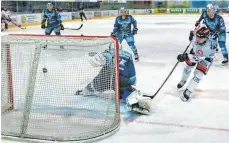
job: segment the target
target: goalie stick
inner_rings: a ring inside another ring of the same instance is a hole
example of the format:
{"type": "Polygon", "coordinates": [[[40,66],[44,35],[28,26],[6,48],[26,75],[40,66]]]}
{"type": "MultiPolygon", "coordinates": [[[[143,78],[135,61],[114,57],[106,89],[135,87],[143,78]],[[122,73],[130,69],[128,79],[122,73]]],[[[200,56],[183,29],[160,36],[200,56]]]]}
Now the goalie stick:
{"type": "MultiPolygon", "coordinates": [[[[145,97],[150,97],[152,99],[157,95],[167,81],[172,74],[173,72],[176,68],[179,63],[179,61],[177,61],[177,62],[174,67],[173,67],[171,71],[162,84],[159,88],[154,95],[148,96],[150,95],[142,95],[145,97]]],[[[184,55],[190,46],[192,42],[191,41],[184,51],[183,53],[184,55]]]]}

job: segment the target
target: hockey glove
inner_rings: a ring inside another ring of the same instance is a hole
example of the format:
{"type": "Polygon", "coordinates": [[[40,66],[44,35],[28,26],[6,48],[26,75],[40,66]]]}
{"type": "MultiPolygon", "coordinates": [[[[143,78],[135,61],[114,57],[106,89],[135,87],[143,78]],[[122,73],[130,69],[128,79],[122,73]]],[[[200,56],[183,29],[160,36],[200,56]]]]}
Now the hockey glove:
{"type": "Polygon", "coordinates": [[[201,23],[199,21],[196,21],[195,26],[197,26],[201,23]]]}
{"type": "Polygon", "coordinates": [[[112,31],[111,34],[111,36],[115,37],[115,35],[112,31]]]}
{"type": "Polygon", "coordinates": [[[46,25],[45,24],[41,24],[41,28],[44,29],[46,28],[46,25]]]}
{"type": "Polygon", "coordinates": [[[190,31],[189,40],[190,41],[192,41],[194,36],[193,31],[190,31]]]}
{"type": "Polygon", "coordinates": [[[8,18],[7,21],[11,22],[11,18],[8,18]]]}
{"type": "Polygon", "coordinates": [[[179,62],[183,62],[189,59],[188,56],[188,54],[186,53],[184,54],[179,54],[177,57],[177,59],[179,62]]]}
{"type": "Polygon", "coordinates": [[[59,25],[61,30],[64,30],[65,29],[62,23],[59,25]]]}
{"type": "Polygon", "coordinates": [[[219,34],[219,33],[220,32],[216,31],[213,36],[213,40],[216,40],[218,38],[219,34]]]}
{"type": "Polygon", "coordinates": [[[133,31],[133,35],[136,35],[138,30],[138,28],[134,28],[133,31]]]}
{"type": "Polygon", "coordinates": [[[46,23],[46,19],[43,19],[41,23],[41,28],[44,29],[46,28],[45,21],[46,23]]]}

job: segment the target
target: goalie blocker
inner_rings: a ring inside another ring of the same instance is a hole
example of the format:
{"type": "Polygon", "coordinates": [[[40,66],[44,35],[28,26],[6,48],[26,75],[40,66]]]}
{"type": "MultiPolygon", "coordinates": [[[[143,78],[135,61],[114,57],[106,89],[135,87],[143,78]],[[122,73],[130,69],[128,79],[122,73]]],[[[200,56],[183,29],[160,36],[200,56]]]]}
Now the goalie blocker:
{"type": "MultiPolygon", "coordinates": [[[[132,111],[144,114],[150,114],[151,108],[151,101],[150,97],[145,97],[143,93],[139,90],[138,90],[134,87],[136,80],[135,68],[133,62],[132,55],[126,51],[120,49],[119,52],[119,59],[120,81],[120,98],[126,102],[126,106],[128,111],[132,111]]],[[[115,51],[111,50],[110,51],[106,51],[102,53],[89,53],[88,56],[88,60],[91,65],[95,67],[102,67],[98,75],[82,90],[80,90],[76,91],[76,95],[91,96],[89,95],[99,96],[110,95],[106,93],[114,92],[115,91],[110,91],[110,87],[106,87],[105,83],[113,83],[115,75],[113,74],[115,69],[111,68],[114,63],[114,52],[115,51]]],[[[111,88],[115,90],[115,87],[111,88]]]]}

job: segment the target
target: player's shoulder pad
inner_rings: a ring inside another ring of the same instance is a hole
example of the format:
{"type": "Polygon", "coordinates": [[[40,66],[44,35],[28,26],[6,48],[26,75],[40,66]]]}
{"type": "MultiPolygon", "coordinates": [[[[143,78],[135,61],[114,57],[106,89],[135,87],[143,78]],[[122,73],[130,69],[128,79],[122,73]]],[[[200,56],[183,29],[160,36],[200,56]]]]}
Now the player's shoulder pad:
{"type": "Polygon", "coordinates": [[[123,18],[121,16],[117,16],[116,19],[118,19],[123,18]]]}
{"type": "Polygon", "coordinates": [[[204,17],[205,16],[206,18],[207,14],[207,11],[205,9],[202,13],[204,17]]]}
{"type": "Polygon", "coordinates": [[[224,18],[220,15],[216,14],[216,16],[214,17],[221,19],[222,19],[224,18]]]}
{"type": "Polygon", "coordinates": [[[47,13],[49,11],[46,9],[44,9],[44,13],[47,13]]]}
{"type": "Polygon", "coordinates": [[[119,53],[120,55],[119,56],[124,58],[132,60],[132,54],[126,51],[122,50],[121,49],[119,53]]]}

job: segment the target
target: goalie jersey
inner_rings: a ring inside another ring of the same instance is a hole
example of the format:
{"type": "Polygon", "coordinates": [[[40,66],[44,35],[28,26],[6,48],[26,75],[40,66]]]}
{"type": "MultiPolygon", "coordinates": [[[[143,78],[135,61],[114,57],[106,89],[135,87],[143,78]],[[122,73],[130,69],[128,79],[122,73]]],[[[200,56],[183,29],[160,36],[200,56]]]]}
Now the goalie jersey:
{"type": "MultiPolygon", "coordinates": [[[[128,84],[130,85],[134,85],[136,80],[136,76],[135,67],[133,61],[132,55],[128,52],[120,49],[119,52],[119,65],[120,77],[120,81],[123,78],[128,78],[128,84]]],[[[107,62],[111,60],[111,57],[114,57],[115,53],[114,54],[114,50],[111,51],[107,53],[106,51],[104,54],[105,58],[106,56],[107,62]]]]}
{"type": "MultiPolygon", "coordinates": [[[[110,90],[114,90],[116,89],[115,84],[115,71],[114,67],[115,61],[115,50],[107,50],[101,54],[104,56],[105,63],[99,73],[93,80],[88,86],[87,84],[87,89],[92,89],[95,91],[102,92],[110,90]],[[108,83],[112,83],[112,86],[107,86],[108,83]]],[[[121,98],[125,100],[133,91],[132,85],[134,85],[136,80],[136,76],[135,69],[133,62],[132,55],[129,53],[123,50],[119,50],[119,69],[120,77],[119,75],[120,87],[120,94],[121,98]]],[[[98,59],[96,60],[95,58],[95,61],[98,61],[98,59]]]]}

